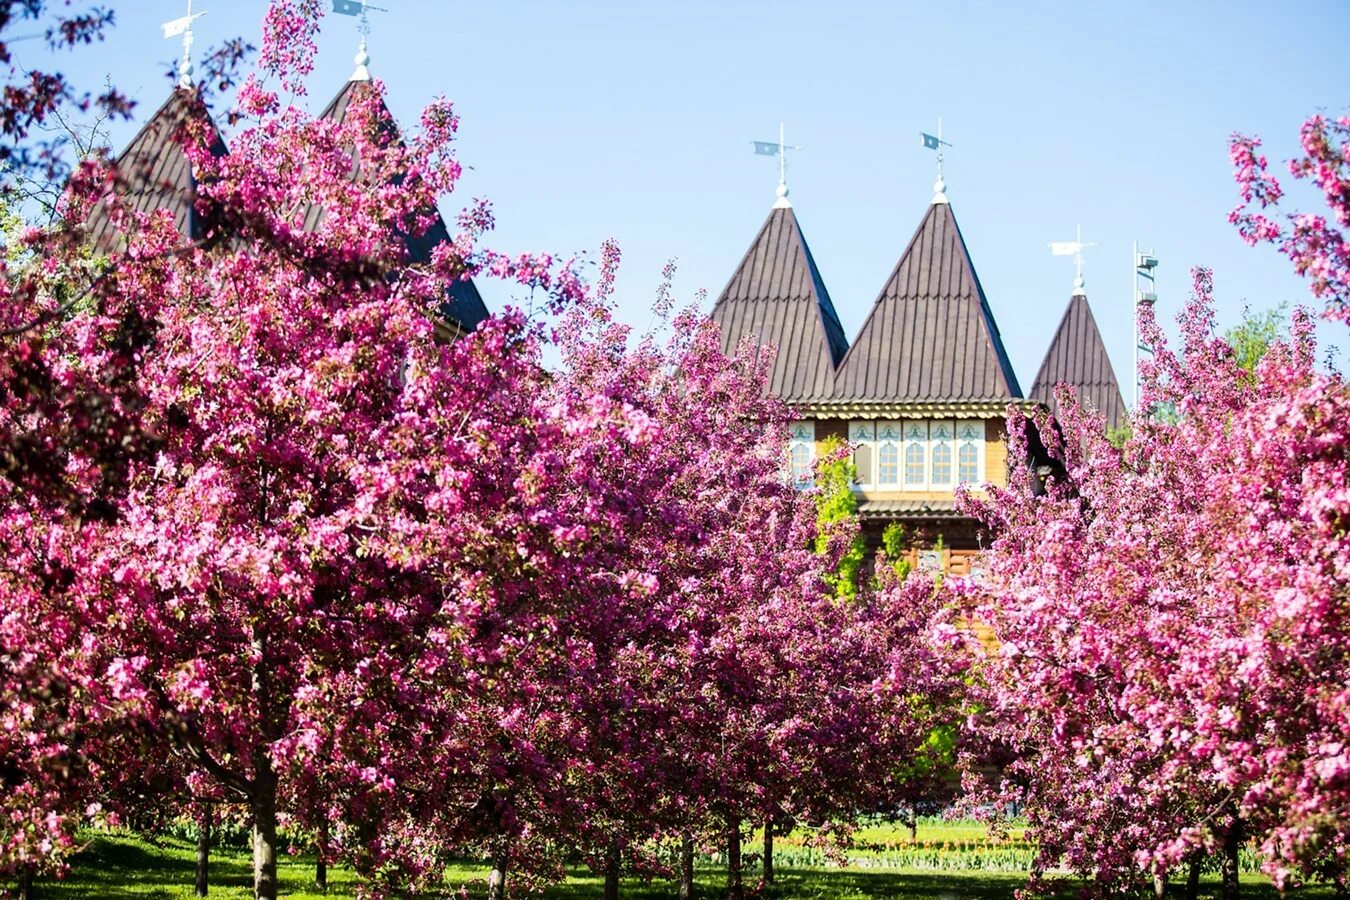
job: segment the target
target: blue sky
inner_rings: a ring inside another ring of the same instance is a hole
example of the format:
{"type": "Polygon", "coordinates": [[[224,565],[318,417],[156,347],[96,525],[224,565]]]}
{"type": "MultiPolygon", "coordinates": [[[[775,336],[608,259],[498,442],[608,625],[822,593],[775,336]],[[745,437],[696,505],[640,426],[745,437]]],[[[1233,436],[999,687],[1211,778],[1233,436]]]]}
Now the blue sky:
{"type": "MultiPolygon", "coordinates": [[[[495,203],[499,249],[594,253],[607,236],[619,239],[625,258],[618,285],[622,316],[643,327],[663,262],[678,257],[677,293],[687,300],[706,287],[712,306],[775,199],[776,161],[752,154],[751,140],[776,138],[779,119],[786,120],[788,143],[801,145],[788,170],[794,206],[847,333],[855,335],[933,195],[934,158],[917,137],[943,119],[948,193],[1023,388],[1028,390],[1072,288],[1073,261],[1050,256],[1047,241],[1070,239],[1079,223],[1089,242],[1086,277],[1090,301],[1128,395],[1133,240],[1155,249],[1161,260],[1158,309],[1170,319],[1184,299],[1192,264],[1213,266],[1222,322],[1232,324],[1247,302],[1257,309],[1306,299],[1306,287],[1272,248],[1247,249],[1225,218],[1235,199],[1225,140],[1234,129],[1260,134],[1274,162],[1294,155],[1300,121],[1316,110],[1339,114],[1350,108],[1350,1],[1076,3],[685,0],[434,2],[377,0],[370,46],[372,72],[386,82],[393,112],[406,124],[437,94],[450,97],[462,116],[460,159],[470,168],[446,211],[472,196],[495,203]]],[[[183,14],[183,3],[137,0],[117,4],[118,26],[107,42],[62,61],[66,72],[98,83],[104,75],[139,99],[146,116],[163,100],[178,44],[160,39],[157,23],[183,14]]],[[[328,16],[307,104],[320,109],[350,74],[357,39],[354,20],[328,16]]],[[[235,34],[256,42],[265,0],[199,0],[198,48],[235,34]]],[[[1323,326],[1323,341],[1350,348],[1342,326],[1323,326]]],[[[510,299],[499,284],[481,285],[491,308],[510,299]]],[[[1291,206],[1323,210],[1316,197],[1291,190],[1291,206]]],[[[119,125],[111,139],[120,148],[134,128],[119,125]]]]}

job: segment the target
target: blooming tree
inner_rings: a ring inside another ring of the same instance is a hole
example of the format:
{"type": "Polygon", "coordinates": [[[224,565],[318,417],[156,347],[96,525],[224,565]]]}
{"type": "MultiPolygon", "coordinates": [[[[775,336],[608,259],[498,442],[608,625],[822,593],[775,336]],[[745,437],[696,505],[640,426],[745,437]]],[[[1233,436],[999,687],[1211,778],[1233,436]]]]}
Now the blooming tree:
{"type": "MultiPolygon", "coordinates": [[[[1024,470],[986,502],[967,501],[993,531],[987,584],[961,586],[999,641],[979,666],[988,692],[975,723],[1014,754],[1000,795],[1025,802],[1043,868],[1064,864],[1111,890],[1215,852],[1222,853],[1226,896],[1236,896],[1238,848],[1251,840],[1277,883],[1318,874],[1344,883],[1350,811],[1346,793],[1350,625],[1345,616],[1350,570],[1350,436],[1345,427],[1350,394],[1340,376],[1316,371],[1308,315],[1296,313],[1289,341],[1274,343],[1251,372],[1215,332],[1209,272],[1196,270],[1194,296],[1181,317],[1182,348],[1173,351],[1145,309],[1142,334],[1155,353],[1142,367],[1143,392],[1123,448],[1110,446],[1099,418],[1066,403],[1058,424],[1036,423],[1063,471],[1042,487],[1024,470]]],[[[1289,231],[1240,207],[1234,217],[1249,238],[1274,240],[1311,279],[1331,318],[1343,318],[1346,259],[1340,234],[1319,217],[1295,215],[1289,231]]],[[[1314,117],[1303,130],[1308,157],[1290,166],[1297,176],[1315,171],[1339,222],[1345,224],[1345,127],[1314,117]]],[[[1257,142],[1238,138],[1233,146],[1245,199],[1275,200],[1280,192],[1252,151],[1257,142]]],[[[1012,453],[1026,450],[1026,420],[1012,416],[1012,453]]]]}

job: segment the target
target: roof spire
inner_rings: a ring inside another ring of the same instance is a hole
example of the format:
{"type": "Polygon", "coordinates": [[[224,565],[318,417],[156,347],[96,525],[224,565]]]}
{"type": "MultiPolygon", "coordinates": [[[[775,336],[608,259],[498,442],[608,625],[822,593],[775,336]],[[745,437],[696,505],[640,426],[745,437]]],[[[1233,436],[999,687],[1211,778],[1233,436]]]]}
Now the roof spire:
{"type": "Polygon", "coordinates": [[[1076,272],[1072,296],[1086,296],[1085,283],[1083,273],[1083,249],[1096,246],[1096,244],[1083,242],[1081,236],[1081,224],[1076,228],[1076,237],[1075,241],[1059,242],[1050,242],[1049,246],[1053,255],[1060,256],[1070,255],[1074,257],[1076,272]]]}
{"type": "Polygon", "coordinates": [[[788,199],[789,191],[786,182],[786,154],[788,150],[800,150],[798,146],[786,145],[785,140],[784,123],[780,121],[780,137],[778,142],[752,141],[756,155],[777,155],[779,162],[779,181],[776,191],[777,199],[773,208],[791,208],[791,203],[788,199]]]}
{"type": "Polygon", "coordinates": [[[936,150],[937,154],[936,179],[934,185],[935,194],[931,202],[935,204],[945,204],[949,202],[945,193],[946,187],[942,172],[943,156],[942,146],[953,146],[942,138],[942,121],[939,115],[936,136],[921,131],[922,144],[926,148],[936,150]]]}
{"type": "Polygon", "coordinates": [[[205,11],[194,14],[192,10],[192,0],[188,0],[186,16],[161,24],[163,35],[165,39],[182,35],[183,52],[178,68],[178,86],[184,88],[192,88],[194,84],[193,75],[194,70],[191,58],[191,51],[194,39],[192,25],[195,20],[205,15],[205,11]]]}
{"type": "Polygon", "coordinates": [[[358,51],[354,58],[356,67],[349,81],[366,82],[372,80],[368,66],[370,59],[367,47],[367,39],[370,32],[370,26],[368,14],[371,11],[387,11],[382,8],[371,6],[367,0],[333,0],[333,11],[337,14],[359,18],[358,30],[361,36],[358,51]]]}

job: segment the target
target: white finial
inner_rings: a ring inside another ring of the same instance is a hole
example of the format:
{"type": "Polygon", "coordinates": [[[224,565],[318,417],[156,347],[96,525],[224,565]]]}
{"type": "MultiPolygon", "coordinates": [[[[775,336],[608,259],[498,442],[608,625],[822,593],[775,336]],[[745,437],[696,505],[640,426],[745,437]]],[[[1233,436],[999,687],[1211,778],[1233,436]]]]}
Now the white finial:
{"type": "Polygon", "coordinates": [[[356,67],[349,81],[367,82],[371,80],[369,68],[370,58],[367,47],[367,38],[371,31],[368,13],[372,11],[387,11],[379,7],[371,6],[367,0],[333,0],[333,10],[336,14],[359,17],[358,31],[361,35],[358,51],[354,59],[356,67]]]}
{"type": "Polygon", "coordinates": [[[163,36],[169,38],[182,35],[183,54],[178,67],[179,76],[178,85],[183,88],[192,88],[194,84],[193,75],[194,69],[191,58],[191,51],[194,39],[193,30],[193,22],[206,14],[205,11],[194,14],[192,10],[192,0],[187,1],[187,14],[183,17],[162,24],[163,36]]]}
{"type": "Polygon", "coordinates": [[[352,75],[349,80],[354,81],[369,82],[371,78],[368,66],[370,59],[367,49],[367,42],[364,34],[360,41],[358,51],[354,59],[356,67],[352,75]]]}
{"type": "Polygon", "coordinates": [[[1085,248],[1097,246],[1096,244],[1083,242],[1081,238],[1081,225],[1076,228],[1076,237],[1075,241],[1057,242],[1050,242],[1049,246],[1053,255],[1060,256],[1070,255],[1074,257],[1076,274],[1075,273],[1073,296],[1086,296],[1085,283],[1083,272],[1084,267],[1083,252],[1085,248]]]}
{"type": "Polygon", "coordinates": [[[942,172],[943,156],[943,147],[952,145],[942,139],[942,127],[940,116],[938,122],[937,135],[921,132],[921,140],[924,147],[937,151],[937,170],[934,185],[935,194],[931,202],[935,204],[947,204],[948,200],[945,193],[946,187],[942,172]]]}
{"type": "Polygon", "coordinates": [[[791,208],[791,203],[788,197],[789,191],[786,181],[786,155],[788,150],[799,150],[801,147],[785,144],[785,124],[780,121],[780,137],[778,142],[752,141],[756,155],[777,155],[779,163],[779,180],[776,190],[776,200],[772,208],[791,208]]]}

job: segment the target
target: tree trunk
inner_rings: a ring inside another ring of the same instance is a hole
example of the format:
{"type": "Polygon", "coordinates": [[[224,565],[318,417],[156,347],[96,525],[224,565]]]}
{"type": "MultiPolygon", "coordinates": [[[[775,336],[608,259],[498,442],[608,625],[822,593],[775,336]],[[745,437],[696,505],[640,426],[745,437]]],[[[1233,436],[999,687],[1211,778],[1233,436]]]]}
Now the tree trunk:
{"type": "Polygon", "coordinates": [[[621,853],[618,843],[614,840],[607,849],[604,877],[603,900],[618,900],[621,868],[621,853]]]}
{"type": "Polygon", "coordinates": [[[34,896],[33,888],[34,874],[32,869],[25,869],[20,873],[18,881],[16,894],[17,900],[31,900],[34,896]]]}
{"type": "Polygon", "coordinates": [[[491,868],[488,880],[488,900],[504,900],[508,862],[508,855],[504,843],[499,843],[492,852],[491,861],[491,868]]]}
{"type": "Polygon", "coordinates": [[[908,823],[910,835],[910,843],[913,844],[917,842],[917,811],[912,812],[908,823]]]}
{"type": "Polygon", "coordinates": [[[1241,844],[1241,822],[1235,809],[1230,815],[1227,833],[1224,838],[1223,855],[1221,866],[1222,879],[1221,900],[1239,900],[1240,891],[1239,880],[1239,852],[1241,844]]]}
{"type": "Polygon", "coordinates": [[[692,837],[687,833],[682,836],[681,841],[679,871],[680,875],[679,894],[679,900],[693,900],[694,890],[693,886],[694,880],[694,842],[692,837]]]}
{"type": "Polygon", "coordinates": [[[315,880],[316,889],[326,893],[327,887],[327,860],[329,827],[326,817],[321,820],[318,830],[316,844],[317,856],[315,880]]]}
{"type": "Polygon", "coordinates": [[[1157,900],[1164,900],[1167,893],[1167,876],[1165,872],[1162,874],[1154,874],[1153,879],[1154,894],[1157,900]]]}
{"type": "Polygon", "coordinates": [[[1194,852],[1189,860],[1186,894],[1186,900],[1198,900],[1201,870],[1203,862],[1203,855],[1198,852],[1194,852]]]}
{"type": "Polygon", "coordinates": [[[741,843],[740,826],[738,820],[728,819],[728,876],[727,895],[730,900],[743,900],[744,894],[742,875],[741,843]]]}
{"type": "Polygon", "coordinates": [[[763,859],[763,880],[765,884],[772,884],[774,880],[773,853],[773,821],[771,817],[766,819],[764,826],[763,859]]]}
{"type": "Polygon", "coordinates": [[[207,810],[199,816],[196,861],[195,884],[195,896],[205,898],[208,894],[208,874],[211,832],[211,815],[207,810]]]}
{"type": "Polygon", "coordinates": [[[254,891],[256,900],[276,900],[278,895],[277,872],[276,798],[277,780],[265,753],[260,750],[255,755],[255,773],[252,798],[253,834],[254,891]]]}

